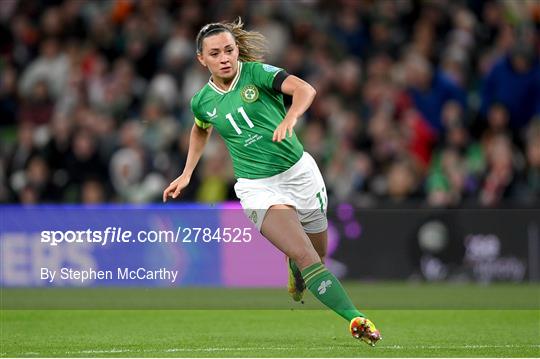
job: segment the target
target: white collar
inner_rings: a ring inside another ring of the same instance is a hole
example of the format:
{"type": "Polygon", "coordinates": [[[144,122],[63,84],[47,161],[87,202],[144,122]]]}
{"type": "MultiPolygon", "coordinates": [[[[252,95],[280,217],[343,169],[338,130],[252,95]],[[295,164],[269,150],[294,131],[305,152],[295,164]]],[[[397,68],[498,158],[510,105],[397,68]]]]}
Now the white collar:
{"type": "Polygon", "coordinates": [[[218,87],[215,83],[213,83],[211,77],[208,82],[209,86],[219,94],[223,95],[234,90],[235,87],[239,80],[242,68],[242,62],[238,60],[238,67],[237,72],[231,83],[228,90],[223,90],[218,87]]]}

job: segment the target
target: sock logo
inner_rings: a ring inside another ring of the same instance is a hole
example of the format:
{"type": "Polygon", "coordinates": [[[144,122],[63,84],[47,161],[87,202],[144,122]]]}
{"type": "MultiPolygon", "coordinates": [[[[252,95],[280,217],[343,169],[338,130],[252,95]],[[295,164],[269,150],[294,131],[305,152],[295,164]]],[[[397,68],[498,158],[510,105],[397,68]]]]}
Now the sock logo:
{"type": "Polygon", "coordinates": [[[321,295],[325,293],[328,287],[329,288],[331,286],[332,282],[331,280],[321,281],[319,288],[318,286],[318,293],[321,295]]]}

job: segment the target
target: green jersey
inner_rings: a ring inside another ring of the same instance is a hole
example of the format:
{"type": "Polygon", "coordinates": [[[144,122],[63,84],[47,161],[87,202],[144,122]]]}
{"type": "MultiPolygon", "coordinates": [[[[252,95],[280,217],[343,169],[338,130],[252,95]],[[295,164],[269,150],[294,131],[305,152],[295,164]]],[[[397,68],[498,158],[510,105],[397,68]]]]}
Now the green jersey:
{"type": "Polygon", "coordinates": [[[223,138],[231,155],[236,178],[252,179],[269,177],[283,172],[288,169],[300,159],[303,153],[303,148],[295,133],[279,143],[272,141],[274,131],[284,118],[286,113],[282,94],[273,89],[273,82],[275,77],[282,69],[269,65],[256,62],[239,62],[237,74],[232,81],[228,91],[221,90],[210,80],[191,100],[191,109],[195,116],[195,123],[202,128],[214,127],[223,138]]]}

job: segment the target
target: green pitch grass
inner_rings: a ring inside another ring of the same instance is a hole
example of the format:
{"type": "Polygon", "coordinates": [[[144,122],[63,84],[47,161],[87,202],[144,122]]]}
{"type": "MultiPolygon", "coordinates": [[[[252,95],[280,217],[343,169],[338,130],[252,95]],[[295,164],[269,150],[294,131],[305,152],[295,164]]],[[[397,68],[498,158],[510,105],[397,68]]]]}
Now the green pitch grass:
{"type": "Polygon", "coordinates": [[[2,290],[2,304],[0,333],[1,341],[0,356],[6,357],[365,357],[538,357],[540,353],[539,286],[413,286],[401,284],[361,285],[348,284],[348,288],[357,303],[362,303],[362,295],[383,300],[378,307],[371,298],[363,309],[381,330],[384,339],[373,348],[352,338],[348,332],[347,323],[328,310],[321,310],[309,293],[305,306],[291,302],[284,290],[179,289],[163,290],[131,289],[127,290],[96,289],[58,290],[42,292],[40,297],[36,296],[39,290],[2,290]],[[102,301],[100,309],[13,309],[35,307],[38,301],[29,301],[29,295],[43,303],[62,292],[67,299],[74,300],[91,297],[102,301]],[[189,309],[149,309],[149,300],[156,292],[176,298],[189,309]],[[251,297],[256,299],[265,298],[263,302],[248,309],[241,308],[251,297]],[[114,307],[113,302],[126,304],[128,308],[138,307],[147,309],[106,309],[114,307]],[[460,307],[455,306],[456,298],[470,298],[460,307]],[[194,297],[199,294],[197,303],[185,299],[194,297]],[[221,299],[221,309],[216,304],[216,297],[221,299]],[[263,304],[273,309],[256,309],[263,304]],[[395,292],[404,296],[386,297],[395,292]],[[415,306],[414,302],[423,304],[426,309],[415,306]],[[195,309],[207,305],[211,309],[195,309]],[[424,298],[425,294],[436,300],[424,298]]]}

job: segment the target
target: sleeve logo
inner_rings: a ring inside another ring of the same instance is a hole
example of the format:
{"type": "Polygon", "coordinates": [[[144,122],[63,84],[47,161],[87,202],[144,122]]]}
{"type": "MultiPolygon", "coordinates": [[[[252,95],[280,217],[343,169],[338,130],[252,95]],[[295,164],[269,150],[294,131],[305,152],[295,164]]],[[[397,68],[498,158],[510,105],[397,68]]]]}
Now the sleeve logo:
{"type": "Polygon", "coordinates": [[[259,95],[258,88],[253,85],[246,85],[241,91],[241,96],[243,101],[248,103],[252,103],[256,101],[258,99],[259,95]]]}
{"type": "Polygon", "coordinates": [[[212,118],[216,116],[217,110],[215,107],[212,112],[206,111],[208,112],[206,112],[209,117],[212,118]]]}
{"type": "Polygon", "coordinates": [[[262,66],[265,71],[273,73],[274,72],[281,70],[280,68],[267,64],[263,64],[263,66],[262,66]]]}

